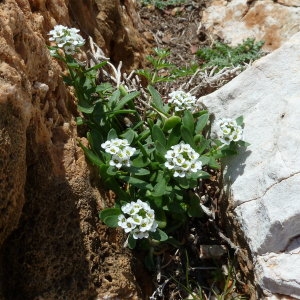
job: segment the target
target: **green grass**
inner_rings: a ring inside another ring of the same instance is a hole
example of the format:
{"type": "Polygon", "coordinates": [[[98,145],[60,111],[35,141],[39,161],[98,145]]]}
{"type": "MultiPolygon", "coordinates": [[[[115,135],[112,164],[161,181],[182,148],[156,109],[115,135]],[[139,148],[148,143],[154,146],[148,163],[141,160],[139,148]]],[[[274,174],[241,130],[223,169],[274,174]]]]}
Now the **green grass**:
{"type": "Polygon", "coordinates": [[[184,4],[186,4],[187,0],[140,0],[141,4],[145,6],[151,5],[157,8],[162,10],[167,8],[168,7],[173,7],[180,6],[184,4]]]}
{"type": "Polygon", "coordinates": [[[236,46],[237,47],[232,47],[224,43],[217,42],[211,47],[206,47],[201,49],[196,52],[196,55],[200,58],[201,62],[201,67],[204,68],[217,66],[219,70],[226,67],[234,67],[239,65],[243,65],[259,58],[264,55],[264,52],[262,51],[263,41],[255,42],[255,40],[251,38],[247,38],[243,43],[236,46]]]}

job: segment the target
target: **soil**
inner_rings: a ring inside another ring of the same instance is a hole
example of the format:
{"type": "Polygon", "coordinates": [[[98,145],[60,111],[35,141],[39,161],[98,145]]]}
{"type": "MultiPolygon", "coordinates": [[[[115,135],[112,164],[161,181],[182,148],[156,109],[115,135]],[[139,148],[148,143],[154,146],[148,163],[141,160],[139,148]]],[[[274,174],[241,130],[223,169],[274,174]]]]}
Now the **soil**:
{"type": "MultiPolygon", "coordinates": [[[[159,254],[155,256],[156,268],[152,272],[152,277],[154,288],[146,285],[141,276],[136,277],[141,278],[139,283],[146,294],[144,299],[171,299],[217,299],[214,294],[223,295],[222,299],[241,299],[242,294],[246,300],[246,286],[241,282],[237,266],[235,265],[234,250],[222,236],[222,231],[219,213],[220,185],[220,171],[208,170],[213,174],[210,180],[202,182],[198,192],[203,204],[213,216],[204,214],[202,218],[192,219],[185,229],[177,233],[176,238],[182,242],[183,246],[179,248],[168,247],[163,249],[159,254]]],[[[138,11],[141,19],[139,29],[152,46],[170,50],[168,61],[179,67],[186,67],[194,62],[199,64],[200,62],[195,54],[200,47],[209,46],[215,41],[217,37],[211,37],[201,30],[201,13],[209,1],[186,1],[186,4],[177,7],[171,6],[167,7],[163,10],[156,8],[152,5],[145,6],[139,5],[138,11]]],[[[168,92],[179,87],[190,78],[185,78],[166,84],[157,87],[164,97],[168,92]]],[[[221,84],[198,90],[193,95],[199,97],[211,92],[221,84]]],[[[188,91],[199,85],[199,81],[195,80],[188,87],[188,91]]],[[[225,80],[228,81],[237,74],[225,80]]],[[[136,253],[137,258],[141,255],[136,253]]]]}

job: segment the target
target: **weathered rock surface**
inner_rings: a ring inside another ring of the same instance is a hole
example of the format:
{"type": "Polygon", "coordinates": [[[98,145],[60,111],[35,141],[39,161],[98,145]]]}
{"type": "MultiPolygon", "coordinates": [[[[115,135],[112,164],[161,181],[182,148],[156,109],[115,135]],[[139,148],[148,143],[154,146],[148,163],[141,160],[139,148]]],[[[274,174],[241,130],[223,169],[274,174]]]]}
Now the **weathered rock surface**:
{"type": "Polygon", "coordinates": [[[300,299],[300,276],[299,272],[300,256],[299,240],[300,229],[300,110],[300,32],[294,36],[279,49],[257,61],[249,68],[219,90],[199,99],[213,113],[217,119],[221,117],[230,117],[235,118],[243,114],[245,123],[244,139],[251,144],[248,148],[237,156],[228,160],[224,173],[225,190],[228,190],[230,210],[228,214],[233,223],[238,222],[233,235],[242,245],[246,240],[254,268],[254,272],[257,286],[263,290],[265,295],[285,295],[300,299]]]}
{"type": "Polygon", "coordinates": [[[300,30],[300,2],[297,0],[281,0],[277,1],[269,0],[256,0],[252,1],[244,0],[214,0],[208,5],[207,9],[203,12],[202,21],[203,29],[210,35],[218,36],[223,40],[230,44],[235,45],[250,37],[259,40],[265,41],[264,50],[271,51],[278,48],[294,34],[300,30]]]}
{"type": "Polygon", "coordinates": [[[132,1],[110,1],[52,0],[48,1],[8,0],[0,2],[0,244],[1,252],[0,277],[0,298],[11,299],[87,299],[110,297],[141,299],[131,264],[131,254],[122,248],[123,234],[101,227],[97,216],[99,209],[105,205],[105,197],[99,192],[97,180],[86,164],[84,156],[77,144],[78,133],[73,119],[76,114],[75,100],[63,82],[61,77],[62,67],[49,56],[47,48],[47,33],[57,24],[78,27],[85,38],[90,34],[114,60],[123,60],[126,68],[137,67],[145,46],[133,26],[132,12],[134,8],[132,1]]]}

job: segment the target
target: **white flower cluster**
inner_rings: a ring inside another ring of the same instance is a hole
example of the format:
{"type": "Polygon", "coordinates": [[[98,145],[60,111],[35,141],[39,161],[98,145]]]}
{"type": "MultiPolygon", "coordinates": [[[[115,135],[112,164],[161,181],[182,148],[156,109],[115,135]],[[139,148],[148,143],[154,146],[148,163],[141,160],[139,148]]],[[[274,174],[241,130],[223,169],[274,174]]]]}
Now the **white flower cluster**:
{"type": "Polygon", "coordinates": [[[236,141],[242,140],[243,132],[243,130],[241,126],[237,125],[236,121],[232,119],[226,118],[222,118],[224,119],[220,119],[217,123],[218,129],[218,135],[221,142],[227,145],[229,145],[231,141],[238,142],[236,141]]]}
{"type": "Polygon", "coordinates": [[[196,110],[196,97],[191,95],[192,94],[188,93],[178,90],[180,91],[174,91],[169,94],[170,100],[169,98],[168,103],[173,104],[175,108],[175,111],[180,111],[189,110],[193,112],[196,110]]]}
{"type": "Polygon", "coordinates": [[[149,232],[155,232],[158,226],[157,222],[155,220],[155,216],[154,211],[147,203],[142,201],[139,199],[135,202],[131,202],[126,204],[121,207],[121,209],[124,214],[118,215],[118,225],[124,229],[126,233],[132,233],[134,239],[140,239],[149,237],[149,232]]]}
{"type": "Polygon", "coordinates": [[[78,34],[79,30],[75,28],[69,28],[65,26],[61,25],[56,25],[53,30],[50,31],[48,35],[52,36],[48,39],[55,42],[59,48],[63,48],[66,54],[72,55],[76,53],[76,48],[81,46],[84,45],[85,41],[82,37],[78,34]]]}
{"type": "Polygon", "coordinates": [[[184,177],[192,173],[195,173],[202,169],[202,162],[198,160],[200,155],[188,144],[184,144],[182,141],[180,144],[175,145],[170,148],[173,150],[168,150],[165,156],[167,160],[164,165],[169,169],[174,171],[174,177],[184,177]]]}
{"type": "Polygon", "coordinates": [[[101,146],[105,151],[106,152],[112,155],[109,165],[114,166],[119,169],[123,166],[125,166],[130,167],[131,163],[130,161],[130,157],[135,153],[136,150],[137,149],[129,146],[129,142],[125,139],[114,138],[114,139],[109,140],[104,143],[101,144],[101,146]]]}

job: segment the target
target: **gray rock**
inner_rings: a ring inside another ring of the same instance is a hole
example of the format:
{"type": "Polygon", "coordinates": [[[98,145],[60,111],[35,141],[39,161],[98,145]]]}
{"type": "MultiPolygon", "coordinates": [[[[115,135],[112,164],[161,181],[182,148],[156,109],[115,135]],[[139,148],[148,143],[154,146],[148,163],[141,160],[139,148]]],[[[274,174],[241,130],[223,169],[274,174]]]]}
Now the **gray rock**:
{"type": "Polygon", "coordinates": [[[300,64],[300,32],[294,36],[279,49],[255,62],[251,67],[217,91],[199,99],[217,119],[221,117],[236,118],[243,114],[245,123],[244,140],[251,144],[248,148],[235,157],[228,159],[224,172],[225,190],[229,191],[229,200],[234,208],[236,217],[245,236],[251,252],[255,267],[255,272],[257,283],[267,293],[288,295],[300,299],[300,287],[299,276],[300,255],[294,253],[296,237],[300,236],[300,64]]]}
{"type": "Polygon", "coordinates": [[[300,0],[280,0],[276,1],[270,0],[257,0],[253,1],[241,0],[212,0],[203,13],[202,22],[203,28],[209,35],[218,36],[230,44],[235,45],[250,37],[259,40],[265,41],[264,49],[270,51],[278,48],[294,34],[300,30],[300,0]]]}

